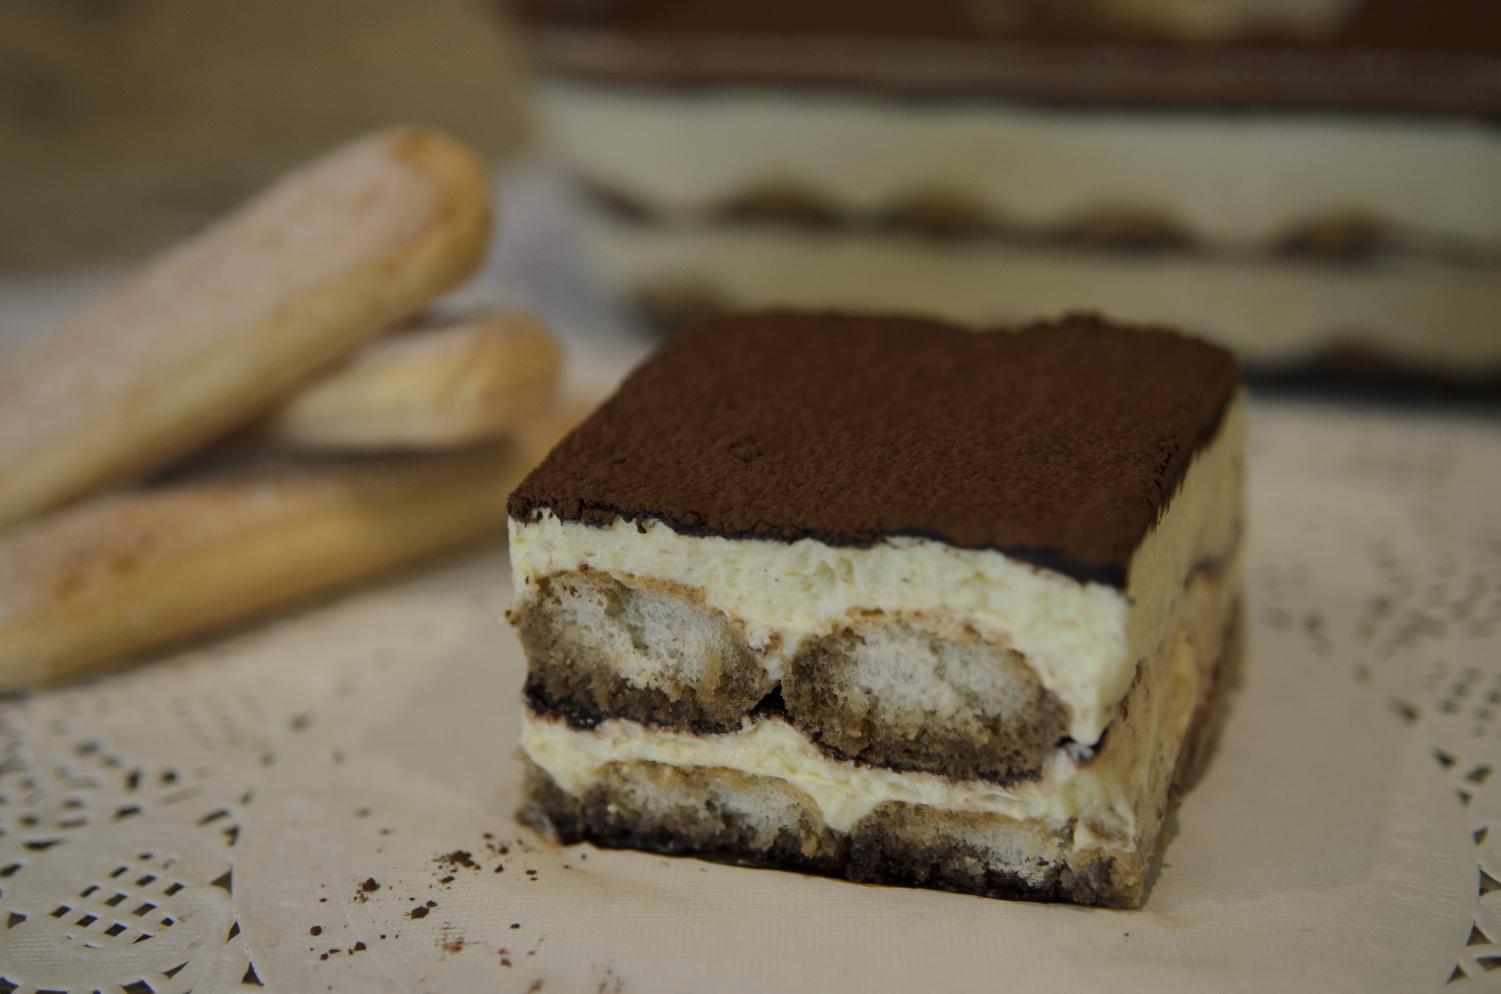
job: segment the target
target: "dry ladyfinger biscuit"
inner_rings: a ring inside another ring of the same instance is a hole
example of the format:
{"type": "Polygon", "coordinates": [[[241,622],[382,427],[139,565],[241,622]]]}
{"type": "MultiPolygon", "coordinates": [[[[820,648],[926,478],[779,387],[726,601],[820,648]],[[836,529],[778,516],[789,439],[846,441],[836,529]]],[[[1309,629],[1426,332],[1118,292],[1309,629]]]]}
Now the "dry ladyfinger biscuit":
{"type": "Polygon", "coordinates": [[[504,534],[506,493],[582,412],[570,412],[533,421],[510,443],[445,454],[254,465],[168,485],[106,496],[27,522],[0,538],[0,693],[71,676],[97,664],[218,627],[487,535],[504,534]]]}
{"type": "Polygon", "coordinates": [[[473,271],[487,243],[490,214],[488,186],[482,165],[470,150],[440,132],[404,127],[359,139],[294,172],[201,235],[157,257],[124,284],[30,347],[0,357],[0,525],[159,467],[262,411],[314,372],[350,352],[370,335],[406,316],[473,271]]]}
{"type": "Polygon", "coordinates": [[[489,311],[458,315],[435,314],[363,348],[350,361],[299,391],[267,420],[265,436],[285,447],[312,450],[387,450],[443,448],[490,440],[505,435],[546,408],[552,399],[559,366],[558,348],[549,333],[533,315],[516,311],[489,311]]]}

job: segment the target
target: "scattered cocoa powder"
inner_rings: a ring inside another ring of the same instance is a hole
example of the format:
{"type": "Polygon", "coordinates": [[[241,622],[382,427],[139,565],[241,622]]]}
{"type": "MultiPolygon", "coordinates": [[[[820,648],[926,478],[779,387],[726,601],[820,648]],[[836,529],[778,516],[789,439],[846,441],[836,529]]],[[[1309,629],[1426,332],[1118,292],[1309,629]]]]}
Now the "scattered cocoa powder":
{"type": "Polygon", "coordinates": [[[453,928],[444,926],[437,942],[438,948],[448,954],[456,954],[464,949],[466,941],[462,933],[457,933],[453,928]]]}
{"type": "Polygon", "coordinates": [[[479,869],[479,865],[474,860],[470,852],[465,850],[455,850],[447,854],[438,857],[433,861],[439,864],[451,867],[460,867],[472,869],[479,869]]]}

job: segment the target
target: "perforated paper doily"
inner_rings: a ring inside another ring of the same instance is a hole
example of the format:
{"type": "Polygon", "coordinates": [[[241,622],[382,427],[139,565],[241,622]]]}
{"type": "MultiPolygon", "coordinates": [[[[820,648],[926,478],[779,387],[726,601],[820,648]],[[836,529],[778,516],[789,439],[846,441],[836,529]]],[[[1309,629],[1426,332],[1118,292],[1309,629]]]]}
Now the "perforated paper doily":
{"type": "Polygon", "coordinates": [[[1209,775],[1182,805],[1176,837],[1145,911],[1123,912],[1031,905],[847,883],[588,847],[552,848],[513,823],[520,781],[514,755],[522,658],[500,615],[509,596],[503,550],[493,549],[81,687],[0,703],[0,991],[629,991],[776,990],[1461,991],[1501,989],[1501,494],[1501,427],[1472,416],[1380,412],[1263,401],[1253,403],[1248,581],[1251,636],[1246,678],[1209,775]]]}

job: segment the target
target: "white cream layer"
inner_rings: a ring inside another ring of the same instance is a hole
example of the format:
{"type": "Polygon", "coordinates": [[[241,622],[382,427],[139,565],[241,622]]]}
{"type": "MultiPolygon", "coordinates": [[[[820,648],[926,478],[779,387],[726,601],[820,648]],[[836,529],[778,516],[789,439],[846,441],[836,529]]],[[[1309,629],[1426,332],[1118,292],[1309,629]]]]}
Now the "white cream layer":
{"type": "Polygon", "coordinates": [[[1138,209],[1162,215],[1212,245],[1265,247],[1310,220],[1346,213],[1375,219],[1397,235],[1420,243],[1433,238],[1501,248],[1501,129],[1474,120],[1301,114],[1118,112],[1030,107],[976,99],[941,102],[795,90],[632,90],[553,80],[543,87],[542,100],[552,144],[576,173],[607,183],[668,215],[692,215],[768,183],[786,183],[811,192],[846,214],[873,215],[915,193],[937,191],[960,195],[1019,228],[1052,229],[1101,208],[1138,209]]]}
{"type": "Polygon", "coordinates": [[[1083,251],[990,242],[948,244],[879,233],[807,233],[769,226],[645,227],[589,211],[584,228],[591,255],[614,284],[630,291],[707,294],[712,302],[741,308],[776,305],[911,311],[972,324],[1011,323],[1091,308],[1123,320],[1187,328],[1232,348],[1250,362],[1267,365],[1293,364],[1335,344],[1359,344],[1400,360],[1463,377],[1500,361],[1501,278],[1495,268],[1398,258],[1349,265],[1288,260],[1232,261],[1183,254],[1083,251]]]}
{"type": "Polygon", "coordinates": [[[698,591],[707,603],[741,626],[774,680],[805,638],[829,633],[859,612],[936,613],[965,622],[1021,653],[1044,685],[1071,710],[1070,735],[1078,743],[1096,743],[1135,674],[1138,660],[1152,658],[1179,622],[1185,579],[1196,562],[1227,559],[1238,543],[1244,422],[1239,399],[1227,411],[1218,436],[1194,458],[1179,490],[1131,560],[1125,591],[1042,569],[991,550],[963,549],[927,539],[898,537],[864,548],[831,546],[811,539],[787,542],[682,536],[660,523],[616,521],[611,527],[592,527],[547,515],[535,522],[510,521],[510,557],[518,604],[536,596],[538,580],[581,566],[620,575],[663,580],[698,591]]]}

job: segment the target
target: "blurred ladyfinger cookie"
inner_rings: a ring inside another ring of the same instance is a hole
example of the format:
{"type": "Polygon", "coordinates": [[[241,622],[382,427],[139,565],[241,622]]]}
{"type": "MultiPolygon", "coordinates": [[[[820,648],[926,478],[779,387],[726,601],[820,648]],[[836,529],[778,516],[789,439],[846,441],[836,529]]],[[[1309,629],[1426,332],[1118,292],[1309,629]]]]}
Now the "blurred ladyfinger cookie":
{"type": "Polygon", "coordinates": [[[504,536],[507,493],[583,412],[570,410],[533,421],[511,442],[444,454],[260,464],[167,485],[100,497],[20,525],[0,538],[0,693],[78,675],[92,666],[216,628],[486,536],[504,536]]]}
{"type": "Polygon", "coordinates": [[[0,360],[0,525],[116,482],[145,474],[260,413],[316,371],[349,353],[368,337],[411,313],[470,273],[481,258],[489,236],[490,204],[485,170],[472,151],[440,132],[404,127],[361,138],[289,175],[196,238],[158,256],[131,278],[69,322],[0,360]]]}
{"type": "Polygon", "coordinates": [[[559,351],[551,335],[533,315],[517,311],[488,311],[459,315],[434,314],[362,348],[351,360],[297,392],[267,420],[264,436],[282,447],[326,451],[379,451],[436,449],[472,444],[507,435],[550,404],[558,376],[559,351]]]}

